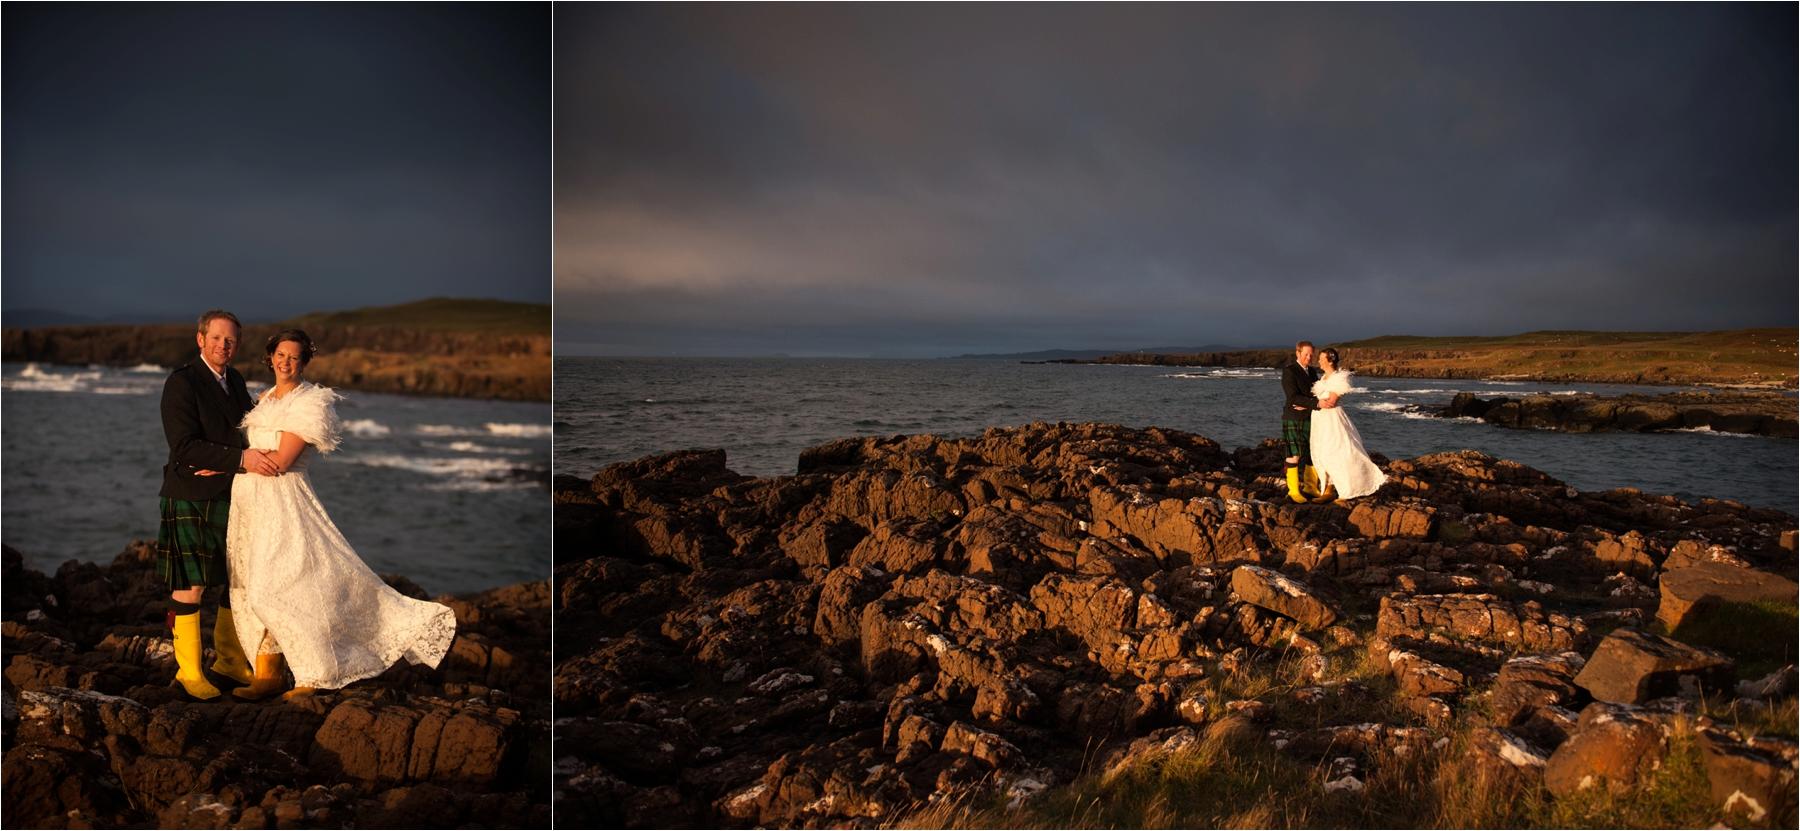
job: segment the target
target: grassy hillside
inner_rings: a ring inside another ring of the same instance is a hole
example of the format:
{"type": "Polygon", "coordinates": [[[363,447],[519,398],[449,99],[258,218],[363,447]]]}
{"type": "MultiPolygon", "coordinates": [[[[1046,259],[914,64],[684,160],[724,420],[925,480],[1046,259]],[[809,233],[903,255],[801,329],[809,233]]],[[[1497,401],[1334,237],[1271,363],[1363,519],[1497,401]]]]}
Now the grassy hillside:
{"type": "MultiPolygon", "coordinates": [[[[266,339],[284,328],[301,328],[313,339],[319,353],[308,369],[309,378],[327,385],[368,391],[518,400],[549,400],[551,381],[550,306],[489,300],[435,298],[401,305],[312,313],[274,324],[246,324],[235,368],[253,380],[270,380],[270,372],[262,363],[266,339]]],[[[4,360],[83,365],[133,366],[145,363],[173,367],[195,358],[194,326],[190,321],[160,325],[77,325],[4,330],[4,360]]]]}
{"type": "MultiPolygon", "coordinates": [[[[1794,388],[1796,384],[1796,345],[1800,340],[1800,329],[1790,327],[1688,333],[1664,332],[1539,331],[1500,337],[1428,337],[1397,335],[1333,344],[1345,352],[1346,366],[1372,376],[1450,378],[1507,378],[1524,380],[1667,384],[1721,384],[1794,388]]],[[[1268,365],[1285,359],[1286,351],[1261,350],[1190,355],[1116,355],[1098,362],[1212,366],[1268,365]]]]}

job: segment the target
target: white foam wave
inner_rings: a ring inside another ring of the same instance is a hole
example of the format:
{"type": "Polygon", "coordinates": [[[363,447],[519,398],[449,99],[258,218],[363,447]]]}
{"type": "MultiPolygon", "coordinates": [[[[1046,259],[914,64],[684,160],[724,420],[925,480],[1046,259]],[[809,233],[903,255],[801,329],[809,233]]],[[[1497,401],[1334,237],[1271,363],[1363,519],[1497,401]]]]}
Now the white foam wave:
{"type": "Polygon", "coordinates": [[[534,452],[531,448],[518,448],[487,445],[469,441],[455,441],[453,442],[424,442],[425,446],[437,449],[449,450],[455,452],[497,455],[528,455],[534,452]]]}
{"type": "Polygon", "coordinates": [[[1443,394],[1464,392],[1464,390],[1431,388],[1413,389],[1383,389],[1376,391],[1385,394],[1407,395],[1426,394],[1443,394]]]}
{"type": "Polygon", "coordinates": [[[343,422],[342,426],[344,431],[358,438],[377,438],[391,435],[391,428],[372,419],[351,419],[343,422]]]}
{"type": "Polygon", "coordinates": [[[513,464],[505,460],[462,457],[432,457],[395,454],[361,454],[344,460],[368,466],[400,469],[437,476],[484,477],[511,473],[513,464]]]}
{"type": "Polygon", "coordinates": [[[141,395],[154,393],[162,386],[159,380],[132,376],[118,371],[103,368],[61,372],[47,369],[36,363],[29,363],[16,374],[0,380],[0,389],[27,392],[82,393],[110,395],[141,395]]]}
{"type": "Polygon", "coordinates": [[[1209,380],[1222,379],[1234,380],[1239,379],[1255,379],[1276,377],[1274,373],[1259,371],[1235,369],[1217,369],[1203,372],[1181,372],[1164,374],[1159,377],[1190,379],[1205,379],[1209,380]]]}
{"type": "Polygon", "coordinates": [[[1360,409],[1381,412],[1400,412],[1408,410],[1412,405],[1400,402],[1354,402],[1353,405],[1360,409]]]}
{"type": "Polygon", "coordinates": [[[425,486],[425,490],[437,492],[489,492],[526,489],[532,487],[532,483],[521,481],[497,481],[462,479],[432,483],[425,486]]]}
{"type": "Polygon", "coordinates": [[[1501,380],[1483,380],[1478,383],[1489,385],[1510,386],[1525,386],[1527,382],[1523,381],[1501,380]]]}
{"type": "Polygon", "coordinates": [[[489,434],[496,436],[529,438],[550,437],[553,431],[552,425],[543,424],[487,423],[486,428],[489,434]]]}
{"type": "Polygon", "coordinates": [[[425,424],[414,427],[415,432],[421,435],[432,436],[472,436],[483,435],[482,431],[476,431],[469,428],[450,425],[425,424]]]}
{"type": "Polygon", "coordinates": [[[125,370],[130,373],[153,374],[163,374],[169,371],[165,368],[158,365],[147,363],[141,363],[125,370]]]}
{"type": "Polygon", "coordinates": [[[1715,430],[1707,425],[1691,428],[1677,428],[1669,432],[1693,433],[1732,438],[1753,438],[1755,434],[1729,432],[1715,430]]]}

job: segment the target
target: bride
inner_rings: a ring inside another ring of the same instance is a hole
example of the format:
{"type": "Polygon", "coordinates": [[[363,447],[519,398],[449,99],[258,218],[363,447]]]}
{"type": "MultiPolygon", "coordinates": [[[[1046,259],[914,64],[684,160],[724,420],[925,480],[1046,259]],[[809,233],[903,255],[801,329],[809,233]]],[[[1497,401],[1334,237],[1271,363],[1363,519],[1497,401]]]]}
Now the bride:
{"type": "MultiPolygon", "coordinates": [[[[1311,414],[1310,454],[1320,475],[1320,497],[1314,501],[1348,500],[1372,493],[1385,483],[1386,477],[1370,459],[1365,450],[1359,433],[1342,407],[1314,410],[1311,414]]],[[[1340,369],[1340,359],[1337,349],[1327,348],[1319,353],[1320,368],[1326,373],[1313,385],[1312,394],[1320,398],[1333,394],[1341,396],[1352,392],[1351,373],[1340,369]]]]}
{"type": "Polygon", "coordinates": [[[241,473],[234,478],[226,545],[237,633],[241,643],[256,650],[254,681],[233,694],[248,701],[264,698],[283,689],[283,663],[293,671],[296,695],[316,688],[333,689],[380,674],[400,658],[436,667],[448,650],[456,629],[454,614],[446,605],[407,598],[391,588],[360,559],[319,503],[305,470],[315,454],[332,452],[339,444],[340,425],[334,404],[340,397],[334,390],[302,380],[302,373],[316,350],[304,331],[289,329],[272,336],[265,350],[276,382],[242,421],[251,447],[266,448],[283,472],[275,477],[241,473]]]}

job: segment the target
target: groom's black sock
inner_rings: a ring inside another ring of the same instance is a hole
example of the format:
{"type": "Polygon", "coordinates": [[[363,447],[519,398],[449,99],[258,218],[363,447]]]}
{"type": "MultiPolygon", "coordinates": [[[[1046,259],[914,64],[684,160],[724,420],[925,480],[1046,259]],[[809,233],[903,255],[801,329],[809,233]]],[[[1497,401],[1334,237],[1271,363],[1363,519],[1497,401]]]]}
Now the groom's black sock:
{"type": "Polygon", "coordinates": [[[224,609],[231,609],[230,591],[228,587],[222,587],[219,603],[219,608],[224,609]]]}
{"type": "Polygon", "coordinates": [[[168,608],[166,624],[168,629],[173,630],[174,626],[174,619],[179,616],[183,616],[198,613],[201,607],[197,604],[182,602],[171,599],[168,603],[168,608]]]}

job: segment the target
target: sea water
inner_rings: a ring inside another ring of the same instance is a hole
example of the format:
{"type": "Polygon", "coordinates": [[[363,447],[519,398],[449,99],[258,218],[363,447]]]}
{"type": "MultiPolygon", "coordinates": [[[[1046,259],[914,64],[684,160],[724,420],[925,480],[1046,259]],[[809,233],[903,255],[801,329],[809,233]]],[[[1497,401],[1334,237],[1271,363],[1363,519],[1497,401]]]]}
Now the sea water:
{"type": "MultiPolygon", "coordinates": [[[[313,460],[307,473],[321,502],[354,549],[377,573],[400,573],[434,594],[467,592],[549,576],[551,522],[548,486],[552,437],[550,404],[402,396],[346,390],[337,410],[344,426],[341,449],[313,460]]],[[[146,365],[128,369],[7,363],[0,375],[3,405],[0,469],[4,490],[2,539],[23,554],[28,565],[48,573],[68,559],[107,563],[133,540],[156,538],[159,516],[156,501],[168,448],[160,423],[160,394],[169,369],[146,365]]]]}
{"type": "MultiPolygon", "coordinates": [[[[943,436],[973,436],[988,427],[1043,421],[1097,421],[1181,429],[1214,439],[1227,451],[1278,437],[1282,396],[1276,368],[1199,368],[1103,365],[1033,364],[991,359],[894,360],[834,359],[562,358],[556,359],[556,472],[589,477],[607,464],[687,448],[725,448],[731,469],[755,476],[793,474],[800,450],[841,437],[931,433],[943,436]]],[[[1797,492],[1796,442],[1788,439],[1706,432],[1576,434],[1502,428],[1473,419],[1440,419],[1417,412],[1417,407],[1442,407],[1459,391],[1490,397],[1538,393],[1655,394],[1700,389],[1564,382],[1464,381],[1360,377],[1345,404],[1368,449],[1395,459],[1468,448],[1524,463],[1585,491],[1629,486],[1692,500],[1710,496],[1795,512],[1797,492]]]]}

